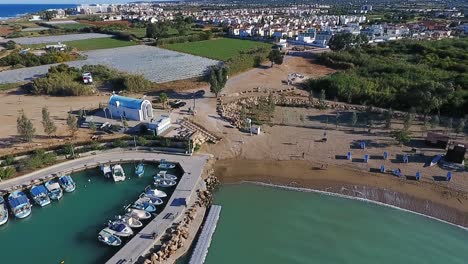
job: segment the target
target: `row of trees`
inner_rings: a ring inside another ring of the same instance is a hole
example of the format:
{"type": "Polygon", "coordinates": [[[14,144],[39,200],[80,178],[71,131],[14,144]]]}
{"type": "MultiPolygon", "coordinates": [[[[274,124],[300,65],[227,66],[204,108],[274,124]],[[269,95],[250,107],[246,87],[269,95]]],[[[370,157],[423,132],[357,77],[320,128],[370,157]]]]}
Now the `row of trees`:
{"type": "Polygon", "coordinates": [[[164,38],[175,34],[171,34],[170,30],[176,30],[179,36],[184,36],[190,31],[193,21],[191,17],[184,17],[179,14],[171,21],[159,21],[155,23],[149,23],[146,27],[146,37],[155,39],[164,38]]]}
{"type": "MultiPolygon", "coordinates": [[[[24,111],[25,110],[21,110],[17,119],[17,131],[21,139],[26,142],[31,142],[36,134],[36,129],[33,124],[30,118],[28,118],[24,111]]],[[[55,135],[57,128],[56,124],[50,116],[50,112],[45,105],[42,109],[42,124],[44,133],[50,138],[53,135],[55,135]]],[[[71,113],[71,109],[68,115],[66,123],[71,136],[74,137],[78,129],[78,120],[76,116],[71,113]]]]}

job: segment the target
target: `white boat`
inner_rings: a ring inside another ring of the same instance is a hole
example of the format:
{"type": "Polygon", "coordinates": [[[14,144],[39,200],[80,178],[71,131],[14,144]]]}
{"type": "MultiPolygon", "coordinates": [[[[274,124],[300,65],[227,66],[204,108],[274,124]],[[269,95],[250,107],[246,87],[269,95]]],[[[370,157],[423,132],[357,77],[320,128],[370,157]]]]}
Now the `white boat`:
{"type": "Polygon", "coordinates": [[[127,214],[123,216],[116,216],[116,219],[122,221],[126,224],[133,229],[134,228],[141,228],[143,225],[141,221],[135,216],[130,214],[127,214]]]}
{"type": "Polygon", "coordinates": [[[151,214],[150,213],[143,210],[135,209],[136,208],[132,208],[128,209],[129,216],[130,215],[134,216],[141,220],[149,219],[151,216],[151,214]]]}
{"type": "Polygon", "coordinates": [[[70,193],[76,190],[76,185],[72,178],[68,175],[64,175],[64,176],[59,177],[59,183],[61,187],[66,191],[64,192],[70,193]]]}
{"type": "Polygon", "coordinates": [[[109,165],[104,164],[100,166],[101,171],[103,174],[105,178],[111,178],[112,176],[112,170],[110,165],[109,165]]]}
{"type": "Polygon", "coordinates": [[[163,204],[163,200],[161,198],[155,197],[151,197],[147,195],[144,193],[140,194],[140,195],[138,200],[143,202],[147,202],[154,205],[159,205],[163,204]]]}
{"type": "Polygon", "coordinates": [[[443,155],[438,154],[440,155],[436,155],[432,160],[429,166],[433,166],[437,164],[439,164],[437,163],[441,160],[442,156],[443,155]]]}
{"type": "Polygon", "coordinates": [[[109,221],[108,226],[108,227],[113,233],[111,234],[121,237],[128,237],[134,234],[131,228],[126,224],[122,221],[118,220],[115,221],[109,221]]]}
{"type": "Polygon", "coordinates": [[[177,180],[177,176],[170,174],[167,173],[167,171],[160,171],[155,177],[154,175],[154,179],[155,181],[164,179],[165,180],[170,180],[174,181],[177,180]]]}
{"type": "Polygon", "coordinates": [[[110,246],[120,246],[122,242],[120,238],[112,233],[109,228],[104,228],[106,229],[101,230],[98,236],[98,240],[110,246]]]}
{"type": "Polygon", "coordinates": [[[55,200],[59,200],[62,198],[63,194],[62,190],[59,184],[53,180],[51,180],[47,182],[46,181],[45,186],[47,189],[48,190],[50,199],[55,200]]]}
{"type": "Polygon", "coordinates": [[[155,186],[160,187],[171,187],[176,185],[177,183],[176,181],[170,180],[160,179],[162,180],[157,180],[154,182],[155,186]]]}
{"type": "Polygon", "coordinates": [[[3,197],[1,195],[0,198],[0,225],[1,225],[5,224],[8,220],[9,214],[8,216],[8,211],[7,206],[3,197]]]}
{"type": "Polygon", "coordinates": [[[143,176],[144,172],[144,165],[145,164],[141,163],[137,165],[135,169],[135,173],[137,177],[139,177],[143,176]]]}
{"type": "Polygon", "coordinates": [[[159,164],[158,167],[158,168],[163,169],[171,169],[175,168],[175,164],[167,162],[165,159],[161,159],[159,164]]]}
{"type": "Polygon", "coordinates": [[[21,191],[13,191],[8,197],[8,202],[12,211],[12,212],[17,218],[22,219],[28,217],[31,213],[31,205],[26,195],[21,191]]]}
{"type": "Polygon", "coordinates": [[[125,178],[125,173],[121,165],[117,164],[112,167],[112,176],[114,180],[114,182],[123,181],[124,181],[126,177],[125,178]]]}
{"type": "Polygon", "coordinates": [[[36,204],[42,207],[43,207],[50,204],[51,203],[50,198],[49,198],[47,189],[43,186],[45,185],[36,185],[38,186],[33,186],[30,190],[31,195],[36,204]]]}
{"type": "Polygon", "coordinates": [[[145,192],[144,193],[149,197],[163,198],[167,197],[167,194],[163,191],[156,189],[151,189],[149,185],[148,187],[145,188],[145,192]]]}

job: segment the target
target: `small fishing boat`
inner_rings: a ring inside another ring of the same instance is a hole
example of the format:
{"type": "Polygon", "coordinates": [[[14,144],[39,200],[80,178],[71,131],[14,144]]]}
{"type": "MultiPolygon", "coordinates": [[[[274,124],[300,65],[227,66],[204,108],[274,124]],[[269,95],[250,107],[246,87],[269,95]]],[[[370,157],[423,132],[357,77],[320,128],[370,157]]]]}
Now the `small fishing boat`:
{"type": "Polygon", "coordinates": [[[13,191],[8,197],[8,202],[12,211],[15,216],[16,217],[20,219],[25,218],[31,214],[31,205],[26,195],[21,191],[13,191]]]}
{"type": "Polygon", "coordinates": [[[64,175],[64,176],[59,177],[59,183],[61,187],[66,191],[64,192],[70,193],[76,190],[76,185],[72,178],[68,175],[64,175]]]}
{"type": "Polygon", "coordinates": [[[62,190],[58,182],[54,181],[55,180],[51,180],[47,182],[46,181],[45,186],[47,189],[48,190],[50,199],[55,200],[59,200],[62,198],[63,194],[62,190]]]}
{"type": "Polygon", "coordinates": [[[114,182],[123,181],[124,181],[126,177],[125,178],[125,173],[121,165],[119,164],[117,164],[112,167],[112,176],[114,180],[114,182]]]}
{"type": "Polygon", "coordinates": [[[137,200],[132,204],[132,208],[143,210],[150,213],[156,212],[156,206],[148,202],[144,202],[140,200],[137,200]]]}
{"type": "Polygon", "coordinates": [[[145,194],[146,193],[141,193],[143,194],[140,194],[138,201],[146,202],[155,205],[159,205],[163,204],[163,200],[161,198],[155,197],[151,197],[145,194]]]}
{"type": "Polygon", "coordinates": [[[161,180],[157,180],[154,182],[155,186],[160,187],[171,187],[176,185],[177,183],[178,182],[171,180],[167,180],[163,179],[161,180]]]}
{"type": "Polygon", "coordinates": [[[108,228],[114,233],[112,234],[120,237],[128,237],[134,234],[131,228],[121,220],[116,220],[114,221],[109,221],[108,226],[108,228]]]}
{"type": "Polygon", "coordinates": [[[441,160],[442,156],[443,155],[438,154],[440,155],[436,155],[432,160],[429,166],[433,166],[437,164],[439,164],[437,163],[441,160]]]}
{"type": "Polygon", "coordinates": [[[0,198],[0,225],[1,225],[5,224],[8,220],[8,211],[7,206],[3,197],[1,195],[0,198]]]}
{"type": "Polygon", "coordinates": [[[104,228],[106,229],[101,230],[98,236],[98,240],[102,242],[107,245],[112,246],[120,246],[122,242],[120,238],[109,231],[111,229],[107,228],[104,228]]]}
{"type": "Polygon", "coordinates": [[[43,207],[50,204],[51,203],[50,198],[49,198],[47,189],[43,186],[45,185],[35,185],[37,186],[33,186],[30,190],[31,195],[36,204],[42,207],[43,207]]]}
{"type": "Polygon", "coordinates": [[[144,165],[145,164],[141,163],[137,165],[135,169],[135,173],[137,177],[139,177],[143,176],[144,172],[144,165]]]}
{"type": "Polygon", "coordinates": [[[109,165],[104,164],[100,166],[101,171],[103,174],[105,178],[111,178],[112,176],[112,170],[110,165],[109,165]]]}
{"type": "Polygon", "coordinates": [[[161,159],[159,164],[158,167],[158,168],[163,169],[171,169],[175,168],[175,164],[167,162],[165,159],[161,159]]]}
{"type": "Polygon", "coordinates": [[[150,218],[151,216],[151,214],[150,213],[143,210],[135,209],[136,208],[131,208],[129,209],[128,210],[128,214],[136,217],[141,220],[145,220],[150,218]]]}
{"type": "Polygon", "coordinates": [[[122,221],[126,224],[133,229],[134,228],[141,228],[143,225],[141,221],[135,216],[130,214],[127,214],[123,216],[116,216],[116,219],[122,221]]]}
{"type": "Polygon", "coordinates": [[[167,171],[160,171],[157,175],[153,177],[155,181],[158,180],[162,180],[162,179],[175,181],[176,179],[177,181],[177,176],[170,174],[167,173],[167,171]]]}
{"type": "Polygon", "coordinates": [[[156,189],[151,189],[149,185],[148,187],[145,188],[145,192],[144,193],[149,197],[163,198],[167,197],[167,194],[163,191],[156,189]]]}

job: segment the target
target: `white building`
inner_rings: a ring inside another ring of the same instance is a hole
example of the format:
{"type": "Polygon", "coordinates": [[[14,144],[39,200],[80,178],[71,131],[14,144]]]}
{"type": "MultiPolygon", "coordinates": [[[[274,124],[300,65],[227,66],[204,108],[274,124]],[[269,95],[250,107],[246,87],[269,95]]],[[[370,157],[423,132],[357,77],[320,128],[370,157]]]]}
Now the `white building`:
{"type": "Polygon", "coordinates": [[[112,95],[109,100],[108,105],[108,109],[112,118],[124,118],[129,120],[144,121],[150,121],[153,117],[153,110],[150,101],[142,99],[131,98],[117,95],[112,95]]]}
{"type": "Polygon", "coordinates": [[[154,130],[156,135],[160,135],[165,131],[171,126],[171,122],[169,116],[165,115],[163,115],[157,120],[151,120],[148,124],[148,128],[152,130],[154,130]]]}

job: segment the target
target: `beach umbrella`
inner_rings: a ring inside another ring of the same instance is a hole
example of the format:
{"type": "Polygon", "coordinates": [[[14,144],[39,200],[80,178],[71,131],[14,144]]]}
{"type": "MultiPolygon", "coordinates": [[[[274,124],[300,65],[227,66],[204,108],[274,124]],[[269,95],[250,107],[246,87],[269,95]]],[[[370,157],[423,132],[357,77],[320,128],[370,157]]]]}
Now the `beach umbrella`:
{"type": "Polygon", "coordinates": [[[383,165],[381,165],[380,170],[381,173],[385,173],[385,166],[383,165]]]}
{"type": "Polygon", "coordinates": [[[421,172],[417,171],[415,176],[416,180],[420,180],[420,176],[421,178],[420,174],[420,173],[421,172]]]}
{"type": "Polygon", "coordinates": [[[360,143],[360,147],[361,149],[365,149],[366,145],[364,141],[361,141],[360,143]]]}
{"type": "Polygon", "coordinates": [[[352,159],[352,153],[349,151],[347,154],[347,159],[350,160],[352,159]]]}
{"type": "Polygon", "coordinates": [[[447,176],[446,180],[449,181],[450,181],[452,177],[452,173],[449,171],[448,173],[447,171],[447,176]]]}
{"type": "Polygon", "coordinates": [[[365,155],[364,156],[364,160],[367,164],[368,163],[369,157],[369,155],[367,154],[365,155]]]}
{"type": "Polygon", "coordinates": [[[383,154],[383,159],[386,160],[388,159],[388,152],[385,151],[383,154]]]}

